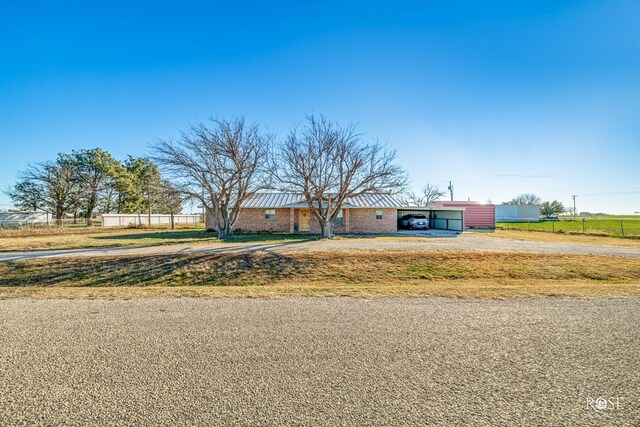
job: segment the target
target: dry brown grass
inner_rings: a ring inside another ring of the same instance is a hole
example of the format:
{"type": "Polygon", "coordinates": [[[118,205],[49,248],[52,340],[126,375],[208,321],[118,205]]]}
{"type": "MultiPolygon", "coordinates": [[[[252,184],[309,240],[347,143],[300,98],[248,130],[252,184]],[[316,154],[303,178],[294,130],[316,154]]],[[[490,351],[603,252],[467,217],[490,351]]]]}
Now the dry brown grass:
{"type": "Polygon", "coordinates": [[[163,244],[191,243],[195,242],[216,240],[214,234],[206,232],[202,229],[182,225],[172,232],[165,227],[150,227],[142,228],[138,227],[118,228],[84,227],[54,227],[28,228],[12,230],[0,230],[0,251],[22,251],[56,249],[73,249],[93,247],[108,247],[139,246],[163,244]]]}
{"type": "Polygon", "coordinates": [[[342,295],[361,296],[404,295],[422,296],[431,295],[465,297],[560,296],[619,295],[640,295],[640,259],[591,256],[471,252],[348,251],[336,253],[318,251],[286,254],[271,252],[241,253],[223,253],[200,255],[81,259],[60,259],[0,264],[0,297],[119,297],[150,296],[271,297],[301,295],[310,296],[342,295]]]}
{"type": "Polygon", "coordinates": [[[535,231],[509,230],[495,230],[494,232],[480,233],[469,233],[468,235],[480,237],[486,237],[503,238],[528,241],[543,242],[555,242],[576,243],[598,245],[633,247],[640,247],[640,239],[629,239],[603,236],[554,233],[535,231]]]}

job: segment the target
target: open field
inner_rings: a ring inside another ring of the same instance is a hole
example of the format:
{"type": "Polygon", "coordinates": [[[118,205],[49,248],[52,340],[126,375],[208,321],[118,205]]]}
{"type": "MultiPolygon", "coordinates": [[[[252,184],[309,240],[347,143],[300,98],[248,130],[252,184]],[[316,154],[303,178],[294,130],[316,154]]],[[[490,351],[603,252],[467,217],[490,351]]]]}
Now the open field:
{"type": "Polygon", "coordinates": [[[582,222],[582,217],[577,217],[576,220],[548,221],[536,223],[497,223],[499,229],[511,230],[513,229],[518,230],[539,231],[561,233],[594,235],[623,237],[640,238],[640,216],[603,216],[601,217],[585,217],[586,221],[582,222]]]}
{"type": "Polygon", "coordinates": [[[0,263],[0,297],[38,297],[156,296],[160,295],[230,297],[264,296],[271,297],[299,295],[306,296],[348,295],[365,297],[389,295],[478,297],[630,295],[640,295],[640,259],[622,257],[457,251],[382,251],[343,250],[339,251],[296,251],[224,252],[200,254],[86,258],[69,258],[0,263]]]}
{"type": "Polygon", "coordinates": [[[513,239],[522,241],[539,242],[573,243],[591,245],[599,245],[629,247],[636,247],[640,248],[640,239],[613,237],[609,236],[557,233],[530,231],[519,229],[496,229],[494,232],[470,233],[467,235],[482,238],[490,238],[513,239]]]}

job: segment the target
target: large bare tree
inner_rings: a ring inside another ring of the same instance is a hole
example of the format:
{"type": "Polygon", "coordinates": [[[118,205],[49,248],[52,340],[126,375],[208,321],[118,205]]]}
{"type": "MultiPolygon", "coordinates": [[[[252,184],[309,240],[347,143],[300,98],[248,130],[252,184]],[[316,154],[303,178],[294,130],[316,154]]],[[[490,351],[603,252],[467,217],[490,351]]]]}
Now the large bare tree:
{"type": "Polygon", "coordinates": [[[154,158],[171,180],[174,186],[184,194],[200,201],[212,217],[208,227],[217,232],[218,238],[224,238],[229,235],[238,217],[242,203],[264,186],[264,169],[272,137],[262,132],[256,124],[248,124],[242,118],[229,121],[212,119],[210,123],[192,126],[175,141],[160,141],[154,145],[154,158]]]}
{"type": "Polygon", "coordinates": [[[407,195],[407,204],[411,206],[426,207],[430,205],[430,204],[444,196],[447,192],[441,190],[437,186],[426,183],[419,193],[412,192],[407,195]]]}
{"type": "Polygon", "coordinates": [[[331,226],[332,222],[338,214],[346,199],[370,192],[393,193],[402,189],[406,184],[406,176],[403,170],[395,164],[395,152],[387,150],[377,142],[365,143],[352,125],[342,126],[322,117],[308,116],[305,124],[293,129],[285,140],[274,153],[271,163],[271,168],[274,187],[279,190],[299,193],[303,195],[312,214],[320,224],[322,238],[332,237],[331,226]]]}

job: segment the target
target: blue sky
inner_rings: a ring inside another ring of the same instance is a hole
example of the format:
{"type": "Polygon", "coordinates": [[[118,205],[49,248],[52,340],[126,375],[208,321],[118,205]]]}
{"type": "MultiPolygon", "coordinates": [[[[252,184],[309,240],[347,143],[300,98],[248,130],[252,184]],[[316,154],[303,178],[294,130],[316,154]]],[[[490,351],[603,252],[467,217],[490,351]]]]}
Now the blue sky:
{"type": "MultiPolygon", "coordinates": [[[[202,121],[211,116],[226,118],[242,115],[283,136],[308,113],[320,113],[340,122],[356,121],[366,138],[376,138],[397,150],[399,162],[406,168],[416,189],[427,181],[444,187],[453,180],[456,198],[500,202],[527,191],[569,204],[571,194],[578,194],[578,210],[632,213],[640,207],[640,1],[372,2],[188,2],[36,2],[0,0],[0,187],[6,188],[29,163],[53,158],[57,152],[98,146],[120,157],[146,154],[154,139],[173,137],[189,123],[202,121]]],[[[2,194],[0,208],[6,208],[11,202],[2,194]]]]}

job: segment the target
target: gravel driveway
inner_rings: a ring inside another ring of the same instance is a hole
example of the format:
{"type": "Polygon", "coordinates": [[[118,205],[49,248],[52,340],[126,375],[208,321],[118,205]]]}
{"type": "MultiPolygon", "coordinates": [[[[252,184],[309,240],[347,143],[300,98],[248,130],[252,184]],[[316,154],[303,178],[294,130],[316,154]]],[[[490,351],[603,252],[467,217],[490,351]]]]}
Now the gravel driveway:
{"type": "Polygon", "coordinates": [[[407,299],[385,298],[369,300],[343,298],[260,300],[150,299],[123,300],[0,300],[0,425],[228,425],[232,424],[287,425],[640,425],[640,300],[635,298],[613,299],[513,299],[503,300],[407,299]],[[587,404],[601,396],[612,399],[607,408],[599,411],[587,404]]]}
{"type": "Polygon", "coordinates": [[[394,241],[381,239],[342,239],[319,241],[309,241],[289,243],[222,243],[191,245],[151,246],[146,247],[100,248],[11,252],[0,252],[0,262],[49,258],[149,255],[166,254],[195,254],[236,251],[274,251],[327,250],[334,251],[359,249],[364,250],[464,250],[551,253],[585,255],[597,255],[631,257],[640,257],[640,247],[630,247],[551,242],[539,242],[497,238],[463,234],[456,237],[394,241]]]}

